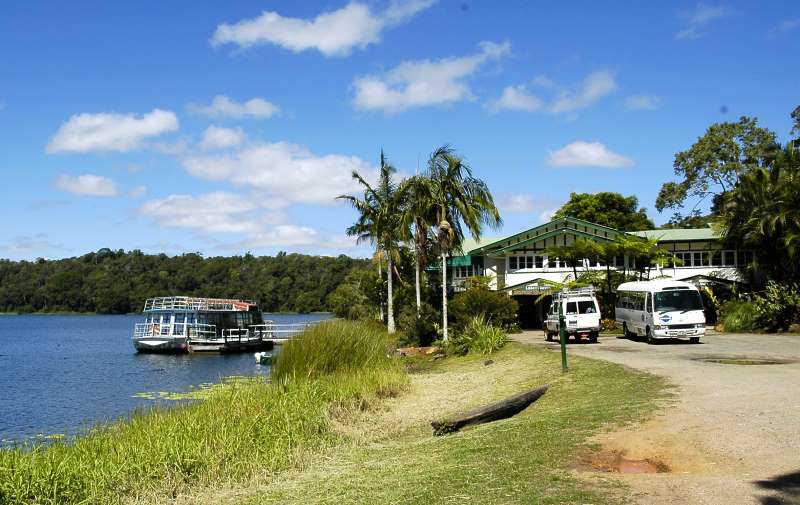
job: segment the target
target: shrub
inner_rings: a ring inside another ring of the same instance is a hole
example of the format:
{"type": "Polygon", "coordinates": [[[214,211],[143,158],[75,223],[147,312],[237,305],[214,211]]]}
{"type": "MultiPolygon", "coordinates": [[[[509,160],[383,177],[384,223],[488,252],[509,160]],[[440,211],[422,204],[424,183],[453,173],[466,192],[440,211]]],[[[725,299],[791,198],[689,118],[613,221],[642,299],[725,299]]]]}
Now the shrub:
{"type": "Polygon", "coordinates": [[[721,308],[722,314],[722,322],[724,330],[728,332],[747,332],[755,329],[754,319],[756,312],[756,308],[754,304],[745,300],[740,300],[734,299],[723,304],[721,308]]]}
{"type": "Polygon", "coordinates": [[[618,330],[618,327],[615,319],[602,319],[600,325],[600,332],[612,332],[618,330]]]}
{"type": "Polygon", "coordinates": [[[482,315],[487,323],[502,329],[508,329],[517,322],[518,303],[505,294],[489,290],[485,285],[475,284],[465,291],[456,294],[449,306],[449,318],[455,330],[464,329],[473,317],[482,315]]]}
{"type": "Polygon", "coordinates": [[[484,316],[478,316],[472,317],[463,330],[455,333],[448,343],[448,352],[452,354],[463,355],[469,353],[490,354],[495,351],[501,349],[508,341],[507,336],[505,331],[488,323],[484,316]]]}
{"type": "Polygon", "coordinates": [[[382,325],[365,321],[354,322],[346,321],[332,321],[318,324],[306,330],[298,337],[292,339],[284,345],[271,372],[275,382],[287,377],[306,377],[311,378],[341,372],[355,372],[368,368],[391,367],[392,361],[387,352],[389,341],[388,335],[382,325]]]}
{"type": "Polygon", "coordinates": [[[773,281],[769,281],[764,292],[754,297],[755,313],[755,326],[769,331],[788,330],[792,323],[800,322],[800,287],[795,284],[782,285],[773,281]]]}
{"type": "Polygon", "coordinates": [[[438,330],[441,314],[428,303],[423,302],[420,311],[420,317],[417,317],[416,305],[404,306],[401,310],[397,320],[398,329],[402,331],[403,335],[400,339],[400,343],[405,345],[424,346],[429,346],[432,342],[438,338],[438,330]]]}

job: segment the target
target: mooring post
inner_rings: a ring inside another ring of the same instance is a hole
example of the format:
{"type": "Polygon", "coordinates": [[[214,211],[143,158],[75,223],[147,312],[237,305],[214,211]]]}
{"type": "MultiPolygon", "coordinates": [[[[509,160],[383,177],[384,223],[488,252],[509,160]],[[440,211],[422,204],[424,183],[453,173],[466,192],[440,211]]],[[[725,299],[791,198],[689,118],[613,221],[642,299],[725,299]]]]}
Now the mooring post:
{"type": "Polygon", "coordinates": [[[559,332],[561,352],[562,364],[562,373],[568,372],[567,356],[566,349],[567,333],[565,321],[564,309],[564,305],[563,301],[559,299],[558,301],[559,305],[559,332]]]}

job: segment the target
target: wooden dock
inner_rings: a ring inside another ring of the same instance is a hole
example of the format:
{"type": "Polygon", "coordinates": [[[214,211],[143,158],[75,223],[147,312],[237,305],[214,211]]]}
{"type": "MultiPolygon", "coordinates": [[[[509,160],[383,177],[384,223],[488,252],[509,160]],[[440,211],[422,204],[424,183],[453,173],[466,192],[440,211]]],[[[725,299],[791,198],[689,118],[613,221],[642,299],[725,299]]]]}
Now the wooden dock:
{"type": "Polygon", "coordinates": [[[187,337],[188,352],[223,353],[231,353],[267,350],[271,349],[277,344],[282,344],[299,335],[308,328],[320,322],[314,322],[277,324],[272,322],[239,329],[229,329],[223,330],[221,335],[205,332],[198,332],[187,337]]]}

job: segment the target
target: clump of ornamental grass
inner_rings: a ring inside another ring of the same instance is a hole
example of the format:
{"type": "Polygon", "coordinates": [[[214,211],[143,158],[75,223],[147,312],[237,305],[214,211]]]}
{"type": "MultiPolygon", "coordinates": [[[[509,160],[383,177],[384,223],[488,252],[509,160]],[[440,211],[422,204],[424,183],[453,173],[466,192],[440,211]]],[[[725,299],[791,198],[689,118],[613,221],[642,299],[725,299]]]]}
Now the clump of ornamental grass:
{"type": "Polygon", "coordinates": [[[147,496],[171,498],[194,487],[247,480],[258,473],[279,471],[300,463],[303,454],[336,443],[341,436],[331,429],[330,412],[334,408],[339,419],[353,409],[363,410],[373,398],[393,394],[405,386],[407,379],[397,364],[387,358],[383,344],[386,340],[385,332],[367,330],[354,323],[339,322],[310,330],[313,338],[296,340],[307,344],[286,345],[292,365],[271,383],[259,378],[236,381],[214,390],[202,400],[174,408],[158,407],[136,412],[128,419],[94,428],[86,435],[45,445],[24,446],[0,451],[0,504],[25,504],[118,503],[147,496]],[[300,367],[300,357],[294,354],[308,348],[323,353],[321,336],[328,332],[339,334],[333,360],[339,367],[310,352],[312,366],[300,367]],[[348,357],[344,355],[348,349],[357,351],[348,357]]]}

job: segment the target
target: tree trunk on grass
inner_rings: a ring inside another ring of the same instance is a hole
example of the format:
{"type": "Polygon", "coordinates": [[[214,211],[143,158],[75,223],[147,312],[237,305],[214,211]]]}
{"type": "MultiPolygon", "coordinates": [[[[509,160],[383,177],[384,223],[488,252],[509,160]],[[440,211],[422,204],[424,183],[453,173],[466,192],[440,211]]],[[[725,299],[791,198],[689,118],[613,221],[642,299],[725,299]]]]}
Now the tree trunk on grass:
{"type": "Polygon", "coordinates": [[[434,434],[438,436],[458,431],[465,426],[490,422],[511,417],[523,411],[531,404],[543,396],[550,386],[546,385],[512,396],[502,401],[472,410],[460,416],[440,421],[431,422],[434,434]]]}
{"type": "MultiPolygon", "coordinates": [[[[380,320],[383,324],[385,320],[384,316],[384,312],[383,303],[380,299],[379,304],[380,320]]],[[[378,269],[379,279],[382,284],[382,267],[381,263],[380,254],[378,254],[378,269]]]]}
{"type": "Polygon", "coordinates": [[[395,324],[393,306],[393,269],[391,253],[387,251],[387,261],[388,293],[387,322],[388,334],[395,334],[395,324]]]}
{"type": "Polygon", "coordinates": [[[443,342],[448,343],[448,326],[447,303],[447,276],[446,253],[441,253],[442,271],[442,305],[443,327],[443,342]]]}
{"type": "Polygon", "coordinates": [[[418,246],[415,249],[415,290],[416,300],[417,318],[421,317],[420,316],[421,306],[421,286],[420,257],[418,246]]]}

